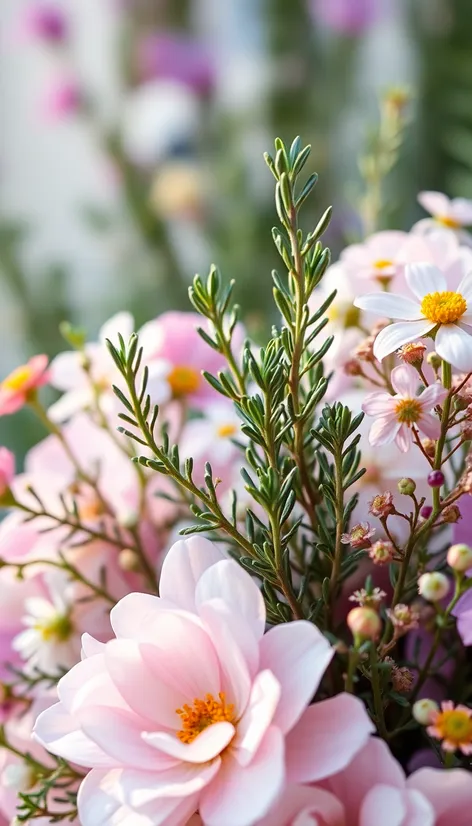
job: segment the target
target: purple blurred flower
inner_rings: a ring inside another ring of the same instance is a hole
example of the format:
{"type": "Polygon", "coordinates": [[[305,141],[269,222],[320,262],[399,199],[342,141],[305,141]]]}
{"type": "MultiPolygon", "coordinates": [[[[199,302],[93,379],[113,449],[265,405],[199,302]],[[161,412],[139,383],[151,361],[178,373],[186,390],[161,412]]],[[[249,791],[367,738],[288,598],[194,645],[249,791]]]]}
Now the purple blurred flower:
{"type": "Polygon", "coordinates": [[[454,525],[453,534],[453,542],[450,544],[455,544],[462,543],[472,545],[472,499],[470,494],[465,494],[457,502],[461,510],[462,518],[458,523],[454,525]]]}
{"type": "Polygon", "coordinates": [[[34,40],[40,40],[52,43],[59,43],[64,41],[67,35],[67,24],[66,19],[61,9],[56,6],[39,2],[36,2],[27,8],[20,23],[20,28],[23,35],[29,39],[34,40]]]}
{"type": "Polygon", "coordinates": [[[61,119],[76,113],[81,107],[84,101],[82,91],[75,80],[67,78],[57,78],[50,86],[47,90],[42,105],[43,114],[47,120],[53,121],[61,119]]]}
{"type": "Polygon", "coordinates": [[[339,34],[355,36],[359,35],[372,26],[377,18],[379,7],[379,0],[311,0],[312,11],[316,22],[323,24],[339,34]]]}
{"type": "Polygon", "coordinates": [[[199,93],[206,94],[213,88],[215,72],[210,53],[202,44],[195,40],[182,34],[170,32],[150,34],[142,40],[139,46],[138,61],[138,69],[143,79],[148,80],[158,78],[178,81],[199,93]]]}

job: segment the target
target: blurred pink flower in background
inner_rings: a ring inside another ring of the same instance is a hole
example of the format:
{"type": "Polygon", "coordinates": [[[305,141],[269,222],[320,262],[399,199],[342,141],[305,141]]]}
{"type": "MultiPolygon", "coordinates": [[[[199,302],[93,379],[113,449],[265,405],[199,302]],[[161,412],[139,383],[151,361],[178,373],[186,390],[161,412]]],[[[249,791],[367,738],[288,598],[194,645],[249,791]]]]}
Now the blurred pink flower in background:
{"type": "Polygon", "coordinates": [[[215,78],[215,70],[210,51],[198,41],[183,34],[168,31],[160,33],[149,34],[141,40],[137,57],[138,65],[138,70],[145,81],[157,78],[177,81],[189,87],[197,93],[206,94],[212,89],[215,78]]]}
{"type": "Polygon", "coordinates": [[[312,0],[311,4],[314,17],[316,21],[325,25],[337,33],[343,35],[359,35],[372,26],[378,17],[379,7],[379,0],[312,0]]]}
{"type": "Polygon", "coordinates": [[[9,487],[15,473],[15,459],[14,454],[5,447],[0,447],[0,497],[3,496],[9,487]]]}
{"type": "Polygon", "coordinates": [[[27,402],[28,396],[41,386],[48,382],[48,374],[47,370],[48,358],[46,355],[37,355],[29,360],[26,364],[17,368],[4,379],[0,384],[0,416],[12,414],[21,409],[27,402]]]}
{"type": "Polygon", "coordinates": [[[48,3],[42,3],[34,0],[26,8],[17,23],[17,34],[20,40],[43,41],[52,44],[58,44],[64,42],[68,33],[68,28],[66,19],[61,9],[56,5],[48,3]]]}
{"type": "Polygon", "coordinates": [[[77,113],[83,104],[84,100],[81,88],[76,80],[65,77],[57,77],[51,83],[45,92],[41,107],[43,116],[48,121],[54,121],[62,119],[77,113]]]}

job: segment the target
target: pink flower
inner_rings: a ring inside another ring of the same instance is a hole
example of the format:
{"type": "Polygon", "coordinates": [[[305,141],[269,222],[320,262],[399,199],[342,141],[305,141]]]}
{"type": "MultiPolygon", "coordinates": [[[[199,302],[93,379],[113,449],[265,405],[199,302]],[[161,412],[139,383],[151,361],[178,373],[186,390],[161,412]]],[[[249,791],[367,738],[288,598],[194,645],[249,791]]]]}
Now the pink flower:
{"type": "Polygon", "coordinates": [[[364,523],[359,523],[353,526],[349,533],[343,533],[341,537],[341,542],[344,544],[349,544],[354,549],[368,548],[371,544],[370,539],[375,533],[375,528],[372,528],[368,522],[362,522],[364,523]]]}
{"type": "Polygon", "coordinates": [[[359,35],[372,26],[378,14],[378,0],[312,0],[312,7],[315,20],[319,21],[340,34],[349,35],[359,35]]]}
{"type": "Polygon", "coordinates": [[[402,271],[404,265],[410,258],[406,244],[409,237],[406,232],[394,231],[382,231],[369,237],[365,242],[349,246],[341,253],[340,260],[346,271],[354,273],[358,278],[373,280],[382,283],[388,282],[402,271]]]}
{"type": "Polygon", "coordinates": [[[468,646],[472,645],[472,590],[468,589],[459,600],[451,613],[457,618],[457,629],[464,645],[468,646]]]}
{"type": "Polygon", "coordinates": [[[42,105],[42,109],[45,119],[49,121],[55,121],[63,119],[78,112],[83,102],[83,96],[82,91],[77,81],[73,79],[63,78],[57,78],[50,86],[47,90],[42,105]]]}
{"type": "Polygon", "coordinates": [[[64,15],[59,7],[33,0],[33,2],[26,10],[20,22],[20,32],[24,38],[31,40],[38,40],[53,43],[60,43],[64,41],[67,35],[67,24],[64,15]]]}
{"type": "Polygon", "coordinates": [[[434,384],[426,388],[421,394],[417,396],[418,382],[418,374],[413,367],[405,364],[392,369],[391,380],[396,395],[392,396],[386,393],[375,392],[367,396],[362,406],[364,412],[377,418],[370,430],[369,441],[374,446],[388,444],[395,441],[400,451],[407,452],[413,440],[413,426],[430,438],[437,439],[440,434],[440,422],[430,412],[434,407],[442,402],[448,393],[440,384],[434,384]]]}
{"type": "Polygon", "coordinates": [[[472,225],[472,201],[464,198],[459,198],[449,199],[445,194],[435,191],[425,191],[418,194],[418,200],[422,207],[433,216],[436,222],[450,229],[460,229],[466,226],[472,225]]]}
{"type": "Polygon", "coordinates": [[[15,458],[12,452],[5,447],[0,447],[0,498],[6,493],[15,474],[15,458]]]}
{"type": "Polygon", "coordinates": [[[92,769],[82,783],[78,798],[80,822],[85,826],[96,826],[112,819],[144,824],[183,824],[198,809],[206,826],[249,826],[266,814],[283,790],[286,782],[316,781],[344,768],[366,742],[373,728],[361,702],[346,693],[308,707],[334,651],[313,624],[303,621],[279,625],[264,635],[265,609],[261,593],[249,575],[206,540],[198,537],[176,543],[169,552],[162,569],[159,598],[140,593],[127,595],[110,613],[116,638],[103,645],[87,635],[83,639],[84,657],[58,684],[59,703],[38,717],[35,736],[52,752],[92,769]]]}
{"type": "Polygon", "coordinates": [[[14,413],[21,409],[26,403],[30,394],[48,381],[48,374],[46,370],[49,358],[45,355],[39,355],[32,358],[24,365],[15,370],[0,383],[0,416],[14,413]]]}
{"type": "Polygon", "coordinates": [[[156,78],[175,80],[187,86],[198,93],[206,93],[211,90],[215,77],[214,67],[211,58],[211,53],[199,42],[184,35],[170,32],[165,32],[147,35],[139,44],[138,60],[140,72],[145,80],[156,78]]]}
{"type": "Polygon", "coordinates": [[[431,717],[431,724],[427,729],[428,735],[441,741],[441,746],[444,751],[451,752],[459,751],[468,756],[472,755],[472,709],[462,705],[455,706],[453,702],[449,701],[442,701],[440,710],[432,712],[431,717]]]}

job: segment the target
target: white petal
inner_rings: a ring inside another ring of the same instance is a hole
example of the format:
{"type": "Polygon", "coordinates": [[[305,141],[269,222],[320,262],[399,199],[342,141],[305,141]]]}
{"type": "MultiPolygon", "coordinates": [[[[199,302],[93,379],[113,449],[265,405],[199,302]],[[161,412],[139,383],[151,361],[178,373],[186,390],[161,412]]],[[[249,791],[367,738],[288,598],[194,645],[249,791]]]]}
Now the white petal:
{"type": "Polygon", "coordinates": [[[126,344],[127,343],[134,329],[134,321],[133,316],[129,313],[124,311],[116,314],[106,322],[101,328],[99,332],[99,340],[102,345],[106,347],[106,340],[109,339],[114,345],[118,345],[118,334],[121,334],[126,344]]]}
{"type": "Polygon", "coordinates": [[[459,370],[465,373],[472,371],[472,336],[457,324],[452,324],[448,325],[442,325],[437,332],[435,343],[435,348],[438,355],[443,359],[459,370]]]}
{"type": "Polygon", "coordinates": [[[403,364],[396,367],[392,370],[391,377],[392,386],[399,394],[410,398],[416,396],[418,388],[419,381],[417,372],[414,368],[407,364],[403,364]]]}
{"type": "Polygon", "coordinates": [[[461,281],[457,288],[457,292],[461,294],[467,302],[468,304],[472,304],[472,271],[464,276],[461,281]]]}
{"type": "Polygon", "coordinates": [[[420,307],[418,303],[407,297],[383,292],[372,293],[356,298],[354,305],[366,311],[388,318],[404,320],[417,320],[422,317],[420,307]]]}
{"type": "Polygon", "coordinates": [[[391,325],[383,329],[378,335],[374,344],[374,355],[380,362],[387,356],[391,354],[405,344],[415,341],[425,335],[434,328],[435,325],[425,319],[418,321],[402,321],[391,325]]]}
{"type": "Polygon", "coordinates": [[[451,200],[444,194],[437,191],[423,191],[418,194],[418,201],[425,210],[434,216],[448,217],[451,211],[451,200]]]}
{"type": "Polygon", "coordinates": [[[405,270],[405,278],[408,285],[411,290],[420,301],[426,294],[431,293],[444,291],[448,288],[445,276],[438,268],[431,264],[427,263],[414,263],[406,265],[405,270]]]}

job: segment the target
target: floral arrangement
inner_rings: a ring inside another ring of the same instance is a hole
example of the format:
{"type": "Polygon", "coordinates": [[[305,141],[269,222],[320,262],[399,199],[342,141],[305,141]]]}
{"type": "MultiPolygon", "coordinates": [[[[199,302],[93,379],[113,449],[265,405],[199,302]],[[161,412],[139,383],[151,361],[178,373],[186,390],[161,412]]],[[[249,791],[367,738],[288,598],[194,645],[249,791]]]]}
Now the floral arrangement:
{"type": "Polygon", "coordinates": [[[0,450],[0,503],[8,511],[0,526],[1,737],[0,808],[6,823],[154,826],[302,826],[378,826],[379,820],[397,826],[469,826],[472,801],[472,692],[467,647],[472,641],[472,548],[466,543],[472,482],[472,247],[465,227],[472,223],[472,203],[423,192],[419,202],[433,214],[408,232],[380,231],[346,248],[334,265],[321,239],[329,223],[330,209],[308,233],[302,229],[302,207],[316,185],[316,175],[303,178],[310,149],[296,139],[289,148],[280,139],[266,162],[275,179],[277,227],[271,232],[283,266],[272,274],[274,300],[281,318],[263,348],[247,339],[232,290],[214,267],[206,280],[196,275],[189,293],[195,312],[167,312],[134,333],[132,317],[122,312],[103,326],[98,343],[88,343],[83,331],[62,327],[70,349],[51,361],[39,354],[0,384],[0,414],[11,414],[28,405],[49,434],[29,452],[20,475],[7,448],[0,450]],[[47,409],[40,400],[46,383],[63,394],[47,409]]]}

